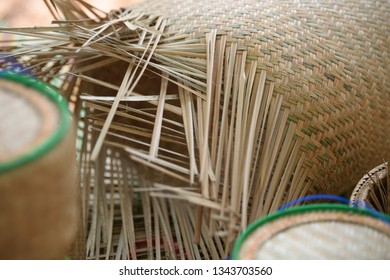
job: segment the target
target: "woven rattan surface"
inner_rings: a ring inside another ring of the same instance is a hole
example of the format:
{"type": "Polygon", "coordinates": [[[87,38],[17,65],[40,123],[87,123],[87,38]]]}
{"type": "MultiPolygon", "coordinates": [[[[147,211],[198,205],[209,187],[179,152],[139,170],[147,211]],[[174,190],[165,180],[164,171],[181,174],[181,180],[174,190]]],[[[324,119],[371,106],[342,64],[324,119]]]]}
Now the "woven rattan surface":
{"type": "Polygon", "coordinates": [[[0,259],[64,259],[75,234],[79,208],[77,201],[77,188],[74,146],[74,138],[72,133],[68,133],[66,137],[53,149],[35,161],[6,173],[0,175],[0,233],[0,259]]]}
{"type": "Polygon", "coordinates": [[[0,121],[1,136],[0,167],[0,259],[63,259],[68,252],[69,246],[73,241],[77,227],[77,220],[80,206],[77,202],[78,188],[74,128],[69,125],[69,113],[66,109],[66,103],[63,98],[38,80],[8,72],[1,72],[0,89],[1,116],[0,121]],[[58,141],[54,137],[61,137],[58,141]]]}
{"type": "Polygon", "coordinates": [[[263,225],[252,232],[243,243],[239,255],[239,259],[298,259],[302,260],[313,259],[390,259],[390,225],[387,223],[376,218],[365,216],[347,213],[318,212],[287,216],[263,225]]]}
{"type": "Polygon", "coordinates": [[[41,38],[29,49],[10,42],[4,44],[6,51],[27,64],[29,69],[48,82],[57,83],[56,78],[63,78],[59,87],[73,104],[76,116],[81,115],[84,145],[81,150],[85,223],[89,222],[87,250],[89,258],[218,258],[227,256],[236,236],[251,222],[275,210],[285,202],[309,193],[342,193],[350,191],[365,171],[389,157],[390,59],[389,55],[390,5],[389,1],[221,1],[180,1],[172,0],[148,1],[108,13],[102,13],[76,0],[56,1],[49,5],[60,26],[32,29],[4,30],[41,38]],[[128,166],[130,170],[108,168],[114,161],[128,166]],[[124,181],[104,180],[114,174],[124,181]],[[138,181],[128,174],[137,174],[138,181]],[[146,225],[140,227],[137,218],[146,225]],[[184,204],[186,211],[179,211],[184,204]]]}

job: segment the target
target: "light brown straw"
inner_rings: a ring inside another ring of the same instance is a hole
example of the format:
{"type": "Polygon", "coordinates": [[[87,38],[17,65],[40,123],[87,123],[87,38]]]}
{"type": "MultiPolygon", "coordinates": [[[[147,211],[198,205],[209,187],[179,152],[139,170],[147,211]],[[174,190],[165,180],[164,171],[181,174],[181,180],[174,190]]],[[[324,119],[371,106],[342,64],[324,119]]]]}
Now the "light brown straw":
{"type": "Polygon", "coordinates": [[[34,43],[17,46],[15,42],[3,42],[5,53],[15,57],[42,79],[57,85],[73,104],[75,116],[81,121],[80,174],[88,236],[86,245],[88,258],[130,259],[143,258],[222,258],[227,256],[237,235],[251,222],[277,209],[283,203],[309,193],[330,193],[339,194],[349,192],[365,171],[388,157],[390,91],[390,35],[390,3],[386,1],[297,1],[169,0],[147,1],[108,13],[99,11],[80,0],[46,1],[56,20],[51,27],[1,30],[5,32],[32,36],[34,43]]]}
{"type": "Polygon", "coordinates": [[[57,105],[39,91],[12,81],[0,79],[0,101],[2,108],[2,117],[0,121],[1,135],[0,140],[2,148],[0,152],[0,216],[0,259],[64,259],[68,253],[68,248],[72,244],[77,228],[77,220],[79,209],[77,203],[77,174],[74,127],[68,127],[65,136],[60,139],[59,143],[49,148],[45,147],[43,152],[30,161],[25,161],[5,170],[3,168],[11,163],[36,151],[58,131],[61,118],[70,118],[68,114],[61,114],[57,105]],[[19,131],[20,135],[15,135],[12,131],[19,131]],[[29,138],[24,137],[31,134],[29,138]]]}
{"type": "Polygon", "coordinates": [[[238,253],[238,259],[256,259],[260,260],[270,259],[274,260],[293,259],[304,260],[315,259],[358,260],[356,259],[369,260],[390,259],[390,254],[388,250],[390,243],[390,232],[389,224],[383,220],[363,215],[330,211],[318,211],[317,213],[311,212],[282,216],[277,219],[264,224],[258,227],[251,232],[243,242],[238,253]]]}

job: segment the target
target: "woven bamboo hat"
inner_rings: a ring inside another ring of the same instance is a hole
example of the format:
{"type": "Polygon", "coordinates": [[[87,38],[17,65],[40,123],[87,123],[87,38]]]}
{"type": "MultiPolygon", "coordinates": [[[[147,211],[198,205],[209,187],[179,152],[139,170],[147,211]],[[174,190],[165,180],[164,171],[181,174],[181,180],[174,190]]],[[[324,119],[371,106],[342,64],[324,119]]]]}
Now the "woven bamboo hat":
{"type": "Polygon", "coordinates": [[[74,105],[76,116],[82,120],[83,146],[80,151],[82,187],[87,195],[84,203],[86,221],[91,221],[87,250],[90,258],[160,258],[165,255],[171,258],[220,258],[228,254],[236,237],[248,224],[275,210],[285,202],[310,193],[344,193],[350,191],[365,171],[388,157],[390,92],[389,23],[390,5],[389,1],[274,1],[170,0],[146,1],[107,13],[100,11],[80,0],[46,1],[55,18],[53,26],[41,28],[9,29],[3,31],[36,37],[32,44],[19,46],[14,42],[4,42],[5,54],[11,54],[47,82],[55,82],[54,78],[63,78],[57,86],[74,105]],[[147,244],[147,250],[138,250],[138,244],[147,244]]]}
{"type": "Polygon", "coordinates": [[[237,241],[233,253],[233,259],[298,259],[302,260],[315,259],[390,259],[390,217],[374,212],[350,207],[345,205],[329,204],[314,204],[292,208],[278,212],[258,221],[250,226],[237,241]]]}
{"type": "Polygon", "coordinates": [[[42,259],[63,258],[66,254],[74,235],[76,228],[77,207],[75,202],[78,186],[76,176],[75,139],[69,113],[65,99],[47,85],[33,78],[6,71],[0,73],[0,102],[1,106],[0,117],[0,247],[0,259],[42,259]]]}

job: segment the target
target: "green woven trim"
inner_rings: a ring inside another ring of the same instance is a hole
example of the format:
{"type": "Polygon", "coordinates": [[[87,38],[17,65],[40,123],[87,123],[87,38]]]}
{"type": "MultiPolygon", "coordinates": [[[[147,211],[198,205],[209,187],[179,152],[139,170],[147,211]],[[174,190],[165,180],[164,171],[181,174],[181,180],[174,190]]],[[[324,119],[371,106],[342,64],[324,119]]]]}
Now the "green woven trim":
{"type": "MultiPolygon", "coordinates": [[[[274,220],[284,216],[295,215],[304,213],[308,212],[323,211],[336,211],[349,212],[373,217],[378,218],[378,216],[372,211],[367,210],[362,208],[358,208],[342,204],[334,204],[324,203],[322,204],[314,204],[292,207],[282,211],[278,211],[263,218],[255,222],[248,226],[246,230],[238,237],[233,248],[232,257],[233,260],[239,260],[239,252],[241,247],[243,243],[246,239],[254,230],[263,225],[274,220]]],[[[384,215],[386,214],[381,214],[379,218],[387,222],[390,222],[390,216],[384,215]]]]}
{"type": "Polygon", "coordinates": [[[0,78],[16,82],[36,90],[46,96],[58,106],[61,116],[59,125],[56,131],[53,132],[44,142],[39,144],[36,148],[10,161],[6,162],[0,162],[0,174],[21,166],[39,158],[57,145],[65,135],[70,125],[70,113],[68,109],[68,104],[64,97],[53,88],[44,82],[29,76],[25,76],[9,71],[0,71],[0,78]]]}

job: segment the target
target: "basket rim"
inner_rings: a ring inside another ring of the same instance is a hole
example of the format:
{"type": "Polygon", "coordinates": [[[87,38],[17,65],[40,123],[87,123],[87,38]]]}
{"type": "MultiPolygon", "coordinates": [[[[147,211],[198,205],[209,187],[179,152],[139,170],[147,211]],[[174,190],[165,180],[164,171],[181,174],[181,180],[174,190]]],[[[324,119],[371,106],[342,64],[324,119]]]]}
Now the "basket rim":
{"type": "Polygon", "coordinates": [[[58,107],[60,115],[60,121],[58,126],[49,137],[36,146],[34,149],[5,162],[0,162],[0,174],[10,171],[16,168],[27,164],[39,158],[52,149],[60,142],[70,126],[70,112],[68,108],[68,104],[64,97],[59,92],[49,85],[42,81],[31,76],[24,75],[10,71],[0,71],[0,79],[3,79],[15,82],[36,90],[40,93],[45,96],[58,107]]]}
{"type": "Polygon", "coordinates": [[[380,181],[385,180],[386,180],[388,171],[387,170],[388,166],[388,162],[384,162],[384,163],[378,165],[373,168],[364,175],[359,181],[354,188],[350,197],[350,199],[351,203],[355,203],[360,200],[361,201],[362,201],[366,200],[368,195],[368,191],[374,187],[376,182],[373,180],[373,176],[377,176],[377,177],[380,181]]]}
{"type": "MultiPolygon", "coordinates": [[[[362,208],[358,208],[351,206],[343,204],[319,203],[315,203],[317,204],[304,205],[292,207],[284,210],[278,211],[262,218],[254,222],[247,227],[241,234],[237,239],[234,245],[232,253],[232,260],[239,260],[239,255],[240,249],[243,243],[251,233],[255,231],[259,227],[267,223],[280,218],[287,216],[301,214],[309,212],[322,211],[324,210],[329,211],[337,211],[346,212],[369,216],[378,219],[378,216],[372,211],[362,208]]],[[[385,222],[390,222],[390,216],[383,214],[380,218],[385,222]]]]}

